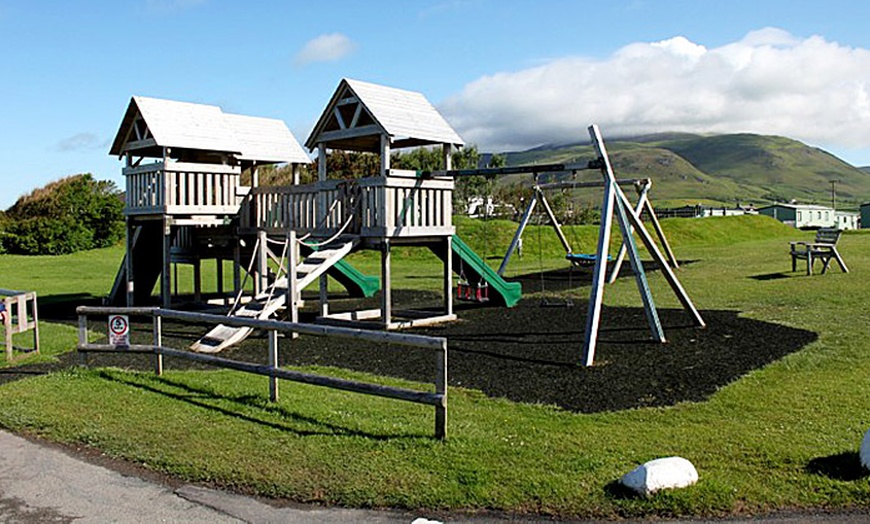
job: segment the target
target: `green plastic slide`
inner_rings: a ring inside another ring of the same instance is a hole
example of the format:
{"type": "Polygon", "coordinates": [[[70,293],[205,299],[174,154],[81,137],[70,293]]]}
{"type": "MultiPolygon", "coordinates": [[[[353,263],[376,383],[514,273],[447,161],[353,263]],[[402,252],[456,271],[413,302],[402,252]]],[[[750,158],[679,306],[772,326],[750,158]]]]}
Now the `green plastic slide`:
{"type": "Polygon", "coordinates": [[[520,282],[507,282],[494,270],[487,265],[459,236],[455,235],[452,237],[453,269],[455,273],[464,273],[465,278],[472,283],[486,282],[488,286],[488,294],[490,303],[511,307],[517,304],[522,294],[522,287],[520,282]]]}

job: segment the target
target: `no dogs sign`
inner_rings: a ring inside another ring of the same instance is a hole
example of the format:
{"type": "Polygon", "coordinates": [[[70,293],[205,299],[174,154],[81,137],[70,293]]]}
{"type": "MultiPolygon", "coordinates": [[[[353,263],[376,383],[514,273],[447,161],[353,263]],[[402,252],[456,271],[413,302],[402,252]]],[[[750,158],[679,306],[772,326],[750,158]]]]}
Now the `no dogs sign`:
{"type": "Polygon", "coordinates": [[[127,315],[110,315],[108,318],[108,323],[109,343],[114,346],[123,347],[129,346],[129,320],[127,315]]]}

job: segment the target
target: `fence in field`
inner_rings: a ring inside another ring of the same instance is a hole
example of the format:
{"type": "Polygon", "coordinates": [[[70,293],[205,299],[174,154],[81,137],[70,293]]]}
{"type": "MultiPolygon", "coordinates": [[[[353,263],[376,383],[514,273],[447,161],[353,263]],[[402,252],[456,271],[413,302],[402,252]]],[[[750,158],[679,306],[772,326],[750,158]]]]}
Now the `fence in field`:
{"type": "Polygon", "coordinates": [[[79,326],[77,351],[81,354],[84,364],[88,353],[111,352],[150,353],[155,356],[155,372],[159,375],[163,370],[163,357],[181,358],[219,367],[270,377],[270,400],[278,400],[278,379],[407,401],[435,407],[435,437],[443,440],[446,436],[447,400],[447,338],[301,323],[235,317],[146,307],[99,307],[79,306],[77,310],[79,326]],[[435,373],[434,392],[424,392],[278,368],[278,332],[289,334],[288,339],[297,334],[345,338],[420,348],[435,352],[435,373]],[[268,365],[237,361],[213,355],[165,347],[162,342],[162,319],[215,325],[222,324],[233,327],[247,327],[264,330],[268,335],[268,365]],[[110,315],[143,316],[153,318],[153,336],[151,344],[130,344],[124,345],[92,343],[88,341],[88,317],[110,315]]]}

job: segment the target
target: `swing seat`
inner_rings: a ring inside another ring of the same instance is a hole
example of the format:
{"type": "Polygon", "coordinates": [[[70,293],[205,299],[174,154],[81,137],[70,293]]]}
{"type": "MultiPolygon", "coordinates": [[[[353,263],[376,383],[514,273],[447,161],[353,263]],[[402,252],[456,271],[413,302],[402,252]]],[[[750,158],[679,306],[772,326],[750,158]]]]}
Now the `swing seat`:
{"type": "MultiPolygon", "coordinates": [[[[566,259],[576,265],[590,265],[595,263],[599,259],[597,254],[571,253],[566,255],[566,259]]],[[[607,260],[609,262],[613,260],[612,256],[608,255],[607,260]]]]}
{"type": "Polygon", "coordinates": [[[465,301],[481,303],[488,302],[488,283],[484,282],[473,285],[467,282],[461,282],[457,284],[457,299],[465,301]]]}

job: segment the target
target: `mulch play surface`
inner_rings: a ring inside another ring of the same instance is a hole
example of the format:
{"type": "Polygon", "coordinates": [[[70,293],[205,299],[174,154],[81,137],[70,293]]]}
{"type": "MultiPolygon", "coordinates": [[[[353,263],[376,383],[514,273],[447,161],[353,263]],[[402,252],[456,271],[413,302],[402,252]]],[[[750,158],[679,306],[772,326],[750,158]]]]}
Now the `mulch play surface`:
{"type": "MultiPolygon", "coordinates": [[[[704,400],[721,387],[816,340],[816,333],[741,317],[737,311],[701,310],[707,329],[694,328],[690,316],[682,310],[659,310],[660,317],[668,342],[663,345],[652,341],[643,308],[604,307],[594,367],[580,366],[588,297],[575,296],[573,305],[566,307],[564,299],[552,299],[543,307],[539,298],[527,298],[511,309],[456,303],[458,321],[412,332],[448,338],[448,385],[476,389],[492,397],[501,397],[520,402],[549,404],[573,411],[590,413],[704,400]]],[[[318,365],[339,367],[426,382],[434,381],[433,355],[425,350],[335,338],[303,336],[294,341],[282,337],[280,344],[280,365],[318,365]]],[[[265,362],[267,343],[265,334],[257,332],[237,347],[221,352],[221,356],[232,359],[265,362]]],[[[203,326],[164,323],[164,346],[185,348],[208,329],[203,326]]],[[[395,308],[438,305],[440,298],[430,293],[406,290],[394,290],[395,308]]],[[[93,355],[91,364],[152,369],[148,359],[132,355],[93,355]]],[[[0,381],[21,378],[21,373],[32,373],[78,362],[74,355],[68,355],[57,366],[29,366],[0,373],[0,381]]],[[[377,307],[377,299],[362,300],[338,299],[330,304],[333,311],[377,307]]],[[[563,272],[547,273],[546,290],[559,288],[578,279],[563,272]]],[[[166,369],[202,366],[167,358],[166,369]]],[[[536,275],[524,281],[524,290],[537,291],[536,275]]],[[[151,325],[141,325],[142,336],[147,338],[151,325]]],[[[106,329],[94,324],[91,329],[106,329]]],[[[67,313],[65,321],[74,321],[67,313]]]]}

